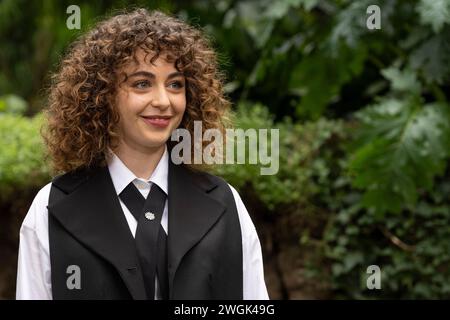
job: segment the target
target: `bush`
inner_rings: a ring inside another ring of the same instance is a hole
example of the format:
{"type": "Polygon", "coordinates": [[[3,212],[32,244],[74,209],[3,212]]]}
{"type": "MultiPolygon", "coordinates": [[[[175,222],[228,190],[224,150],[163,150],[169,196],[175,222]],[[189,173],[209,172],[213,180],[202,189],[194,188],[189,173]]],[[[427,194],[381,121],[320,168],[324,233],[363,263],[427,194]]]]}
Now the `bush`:
{"type": "MultiPolygon", "coordinates": [[[[352,177],[354,161],[351,152],[361,137],[354,134],[359,123],[321,119],[303,124],[293,124],[287,120],[276,124],[263,105],[242,104],[238,106],[236,128],[278,128],[280,132],[280,170],[276,176],[260,176],[258,165],[227,165],[216,168],[216,173],[222,175],[232,184],[249,194],[253,194],[266,205],[272,215],[292,216],[295,222],[306,221],[299,230],[293,225],[283,231],[287,234],[300,232],[294,236],[298,241],[298,250],[308,256],[305,266],[308,271],[304,274],[313,281],[328,284],[334,298],[450,298],[450,278],[450,231],[448,227],[450,216],[450,184],[447,173],[444,177],[436,179],[434,188],[419,191],[416,206],[402,206],[398,212],[381,214],[375,209],[366,208],[364,191],[354,186],[352,177]],[[382,290],[367,290],[367,267],[374,264],[381,268],[382,280],[382,290]]],[[[288,247],[289,243],[278,243],[280,250],[288,247]]]]}
{"type": "Polygon", "coordinates": [[[239,164],[223,165],[216,168],[215,173],[225,177],[228,182],[238,188],[250,187],[256,192],[262,202],[270,210],[276,210],[278,206],[288,204],[307,205],[312,197],[320,192],[319,185],[325,177],[331,174],[331,168],[324,158],[319,158],[318,154],[323,151],[327,153],[323,148],[326,143],[342,133],[342,121],[330,121],[323,118],[315,122],[310,122],[303,124],[295,124],[287,117],[283,122],[275,123],[267,108],[259,104],[242,103],[238,108],[235,117],[235,128],[248,129],[278,129],[280,138],[279,149],[279,171],[273,175],[261,175],[260,169],[268,166],[261,164],[239,164]]]}
{"type": "Polygon", "coordinates": [[[42,115],[38,115],[32,118],[28,118],[20,115],[6,114],[0,114],[0,139],[2,143],[0,145],[0,192],[2,200],[8,199],[11,195],[13,191],[17,191],[39,187],[48,182],[50,174],[49,169],[44,159],[44,147],[40,132],[43,121],[42,115]]]}

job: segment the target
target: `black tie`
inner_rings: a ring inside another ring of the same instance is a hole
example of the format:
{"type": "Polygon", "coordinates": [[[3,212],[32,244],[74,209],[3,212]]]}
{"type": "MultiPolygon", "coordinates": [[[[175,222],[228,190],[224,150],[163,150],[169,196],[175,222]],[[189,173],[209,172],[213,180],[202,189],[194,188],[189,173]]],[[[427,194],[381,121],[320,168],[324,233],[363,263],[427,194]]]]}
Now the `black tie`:
{"type": "Polygon", "coordinates": [[[161,224],[161,220],[164,208],[166,198],[166,194],[157,185],[153,183],[147,199],[145,199],[136,187],[132,181],[119,195],[120,198],[134,216],[138,222],[135,236],[136,246],[143,274],[147,296],[148,299],[153,300],[155,293],[155,273],[157,274],[160,290],[163,299],[167,300],[169,295],[168,290],[167,260],[167,236],[161,224]]]}

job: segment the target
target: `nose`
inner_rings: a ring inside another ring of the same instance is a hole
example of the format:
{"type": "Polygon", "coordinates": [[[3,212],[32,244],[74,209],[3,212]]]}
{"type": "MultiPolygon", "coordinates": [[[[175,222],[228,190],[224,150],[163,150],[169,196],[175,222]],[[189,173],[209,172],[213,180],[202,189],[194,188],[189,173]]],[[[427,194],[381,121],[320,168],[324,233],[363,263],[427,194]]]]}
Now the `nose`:
{"type": "Polygon", "coordinates": [[[170,102],[168,94],[166,91],[165,87],[158,86],[158,89],[154,91],[152,102],[151,101],[152,106],[162,109],[166,109],[170,106],[170,102]]]}

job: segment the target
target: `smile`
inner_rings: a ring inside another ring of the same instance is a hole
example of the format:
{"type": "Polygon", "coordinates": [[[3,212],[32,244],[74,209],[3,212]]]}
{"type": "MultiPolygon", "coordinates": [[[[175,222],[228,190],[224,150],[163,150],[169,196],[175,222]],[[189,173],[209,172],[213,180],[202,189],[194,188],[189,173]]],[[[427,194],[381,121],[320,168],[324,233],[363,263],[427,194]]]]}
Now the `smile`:
{"type": "Polygon", "coordinates": [[[164,128],[168,126],[170,122],[171,116],[141,116],[145,122],[149,125],[153,127],[162,128],[164,128]]]}

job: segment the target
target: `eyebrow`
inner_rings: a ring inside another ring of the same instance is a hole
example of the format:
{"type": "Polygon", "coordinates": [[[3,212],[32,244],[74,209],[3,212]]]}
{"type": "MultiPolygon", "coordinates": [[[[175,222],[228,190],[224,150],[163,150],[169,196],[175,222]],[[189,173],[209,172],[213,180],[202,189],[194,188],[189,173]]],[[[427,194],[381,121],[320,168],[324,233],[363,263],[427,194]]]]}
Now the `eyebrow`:
{"type": "MultiPolygon", "coordinates": [[[[139,71],[132,73],[133,74],[126,76],[129,78],[133,77],[142,76],[154,79],[155,77],[156,76],[152,73],[147,71],[139,71]]],[[[185,75],[181,72],[174,72],[168,75],[167,79],[171,79],[178,76],[183,76],[185,75]]]]}

